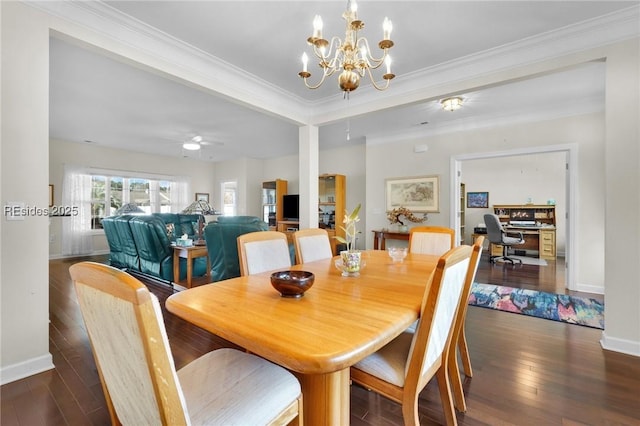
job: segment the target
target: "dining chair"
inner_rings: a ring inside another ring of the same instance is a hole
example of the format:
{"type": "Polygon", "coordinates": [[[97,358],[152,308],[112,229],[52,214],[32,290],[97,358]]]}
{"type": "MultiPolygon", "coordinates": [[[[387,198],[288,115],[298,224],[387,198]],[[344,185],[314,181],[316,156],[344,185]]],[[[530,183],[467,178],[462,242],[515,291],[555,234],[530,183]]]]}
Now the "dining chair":
{"type": "Polygon", "coordinates": [[[289,250],[286,234],[276,231],[258,231],[241,235],[237,237],[237,243],[239,256],[241,276],[256,274],[266,271],[291,267],[291,256],[289,250]]]}
{"type": "Polygon", "coordinates": [[[463,245],[450,250],[439,258],[436,269],[429,278],[425,288],[418,324],[414,333],[407,330],[376,352],[357,363],[351,369],[351,380],[388,398],[401,404],[405,425],[418,425],[418,399],[420,392],[434,376],[436,376],[446,424],[457,424],[451,392],[448,369],[449,354],[457,311],[459,307],[472,250],[471,246],[463,245]]]}
{"type": "Polygon", "coordinates": [[[328,233],[325,229],[315,228],[310,228],[308,229],[302,229],[294,232],[293,237],[295,252],[295,257],[298,264],[306,263],[324,259],[329,259],[333,257],[333,254],[328,233]]]}
{"type": "Polygon", "coordinates": [[[431,254],[440,256],[455,246],[455,232],[452,228],[433,226],[419,226],[410,229],[409,242],[409,253],[431,254]]]}
{"type": "Polygon", "coordinates": [[[450,350],[448,367],[455,407],[458,411],[465,412],[466,406],[457,355],[459,353],[465,376],[470,377],[473,375],[466,337],[465,328],[465,324],[469,298],[478,267],[483,247],[484,236],[480,236],[476,238],[472,248],[468,270],[467,271],[458,309],[451,343],[457,347],[457,351],[454,349],[450,350]]]}
{"type": "Polygon", "coordinates": [[[168,425],[209,424],[271,424],[302,423],[302,400],[300,383],[290,372],[259,357],[228,348],[211,351],[176,371],[158,300],[141,282],[127,273],[107,265],[91,262],[81,262],[71,266],[70,270],[108,408],[113,424],[137,425],[146,424],[168,425]]]}

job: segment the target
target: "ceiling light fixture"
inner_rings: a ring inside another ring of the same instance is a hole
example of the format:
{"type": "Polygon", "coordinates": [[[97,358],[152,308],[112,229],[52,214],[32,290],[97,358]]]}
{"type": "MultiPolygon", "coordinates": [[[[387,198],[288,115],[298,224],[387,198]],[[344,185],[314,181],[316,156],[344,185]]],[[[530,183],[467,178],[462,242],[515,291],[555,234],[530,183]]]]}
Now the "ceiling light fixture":
{"type": "Polygon", "coordinates": [[[445,110],[450,111],[454,111],[460,109],[464,100],[460,97],[450,97],[452,98],[448,98],[444,99],[440,102],[445,110]]]}
{"type": "Polygon", "coordinates": [[[197,135],[192,138],[192,139],[188,141],[183,143],[182,148],[188,150],[193,151],[200,150],[201,148],[202,137],[198,135],[197,135]]]}
{"type": "Polygon", "coordinates": [[[323,71],[320,81],[315,85],[310,85],[307,80],[311,75],[307,67],[309,58],[305,52],[302,56],[303,69],[299,74],[308,88],[315,89],[321,86],[327,77],[342,69],[338,79],[340,88],[347,99],[350,92],[357,89],[361,78],[368,74],[372,84],[377,90],[385,90],[389,87],[390,81],[396,76],[390,71],[391,59],[387,51],[395,44],[389,39],[393,24],[386,16],[383,23],[383,39],[377,44],[383,51],[382,57],[376,58],[372,56],[367,39],[363,37],[358,38],[358,31],[364,27],[364,22],[357,19],[357,5],[355,0],[348,0],[346,9],[342,16],[346,22],[346,31],[344,41],[335,35],[330,41],[323,38],[322,33],[323,22],[320,16],[316,15],[313,22],[314,31],[312,36],[307,39],[308,43],[313,46],[313,52],[319,60],[319,65],[323,71]],[[381,77],[387,82],[383,85],[377,85],[371,71],[380,67],[383,63],[386,64],[386,73],[381,77]]]}

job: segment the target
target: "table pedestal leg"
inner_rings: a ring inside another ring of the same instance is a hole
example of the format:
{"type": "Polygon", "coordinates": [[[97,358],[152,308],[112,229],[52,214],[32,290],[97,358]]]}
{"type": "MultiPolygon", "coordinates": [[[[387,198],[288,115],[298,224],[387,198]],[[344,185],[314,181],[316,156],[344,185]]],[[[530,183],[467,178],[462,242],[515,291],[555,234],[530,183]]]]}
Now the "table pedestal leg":
{"type": "Polygon", "coordinates": [[[332,373],[312,375],[308,375],[295,373],[301,383],[302,388],[304,411],[304,421],[305,425],[317,425],[322,426],[337,425],[335,426],[348,425],[350,422],[350,370],[349,368],[332,373]]]}

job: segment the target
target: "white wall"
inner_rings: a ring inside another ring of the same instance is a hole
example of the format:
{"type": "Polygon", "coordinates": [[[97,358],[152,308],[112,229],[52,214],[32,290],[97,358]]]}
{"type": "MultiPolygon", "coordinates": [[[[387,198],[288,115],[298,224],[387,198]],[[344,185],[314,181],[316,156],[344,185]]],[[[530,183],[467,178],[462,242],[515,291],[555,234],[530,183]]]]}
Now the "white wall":
{"type": "MultiPolygon", "coordinates": [[[[45,16],[18,2],[1,2],[1,30],[2,72],[1,139],[2,149],[0,181],[3,207],[10,201],[22,201],[26,206],[44,208],[48,207],[48,131],[49,32],[45,16]]],[[[54,367],[49,351],[48,320],[49,285],[48,280],[48,217],[30,216],[20,221],[8,221],[3,214],[1,233],[2,256],[0,260],[1,316],[0,372],[2,383],[54,367]]]]}
{"type": "MultiPolygon", "coordinates": [[[[179,157],[171,157],[138,153],[103,147],[98,145],[82,143],[75,143],[51,139],[49,147],[49,182],[54,185],[54,204],[59,203],[61,199],[64,170],[65,164],[78,165],[97,168],[174,176],[189,176],[192,195],[188,196],[190,201],[195,200],[195,192],[209,193],[213,205],[220,210],[221,206],[213,201],[212,195],[215,189],[214,172],[215,168],[214,163],[179,157]]],[[[61,237],[62,221],[68,219],[59,217],[50,218],[49,235],[49,258],[56,258],[61,256],[61,237]]],[[[94,254],[108,252],[108,246],[103,231],[95,231],[93,243],[94,254]]]]}
{"type": "MultiPolygon", "coordinates": [[[[454,155],[507,151],[519,148],[550,146],[574,143],[578,145],[578,198],[581,202],[581,207],[577,213],[577,236],[578,282],[581,287],[605,288],[604,269],[604,178],[604,114],[597,113],[547,121],[441,135],[417,141],[407,141],[401,143],[369,146],[367,150],[367,200],[370,213],[367,222],[371,230],[388,226],[384,212],[384,178],[436,174],[440,176],[440,213],[429,214],[428,225],[453,226],[449,222],[450,201],[448,189],[450,185],[449,160],[454,155]],[[413,147],[416,143],[427,144],[430,149],[425,153],[413,154],[413,147]],[[404,156],[403,167],[399,167],[396,162],[390,163],[390,158],[399,154],[404,156]],[[581,243],[588,240],[588,246],[581,243]],[[371,211],[376,208],[382,211],[371,211]]],[[[524,191],[517,186],[510,186],[505,182],[498,192],[500,199],[490,196],[490,203],[525,202],[529,196],[543,204],[549,198],[560,198],[550,195],[557,190],[564,191],[564,178],[558,178],[557,182],[547,182],[553,187],[534,192],[532,187],[524,191]]],[[[492,176],[496,187],[502,182],[504,174],[501,169],[494,169],[492,176]]],[[[547,168],[542,164],[532,161],[536,157],[528,156],[531,160],[531,173],[535,178],[535,169],[547,168]]],[[[520,167],[514,171],[517,175],[524,168],[520,167]]],[[[466,224],[473,226],[474,222],[469,219],[466,224]]],[[[473,185],[468,185],[467,191],[473,190],[473,185]]],[[[465,183],[470,184],[471,180],[464,178],[465,183]]],[[[463,164],[463,177],[467,167],[463,164]]]]}

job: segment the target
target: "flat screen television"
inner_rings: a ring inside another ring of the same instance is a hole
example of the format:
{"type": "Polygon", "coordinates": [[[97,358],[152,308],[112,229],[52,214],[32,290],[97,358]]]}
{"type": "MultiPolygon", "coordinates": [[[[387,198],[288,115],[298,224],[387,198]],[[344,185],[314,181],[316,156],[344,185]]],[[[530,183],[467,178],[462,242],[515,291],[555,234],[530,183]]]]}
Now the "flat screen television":
{"type": "Polygon", "coordinates": [[[296,194],[283,195],[283,220],[299,221],[299,196],[300,195],[296,194]]]}

